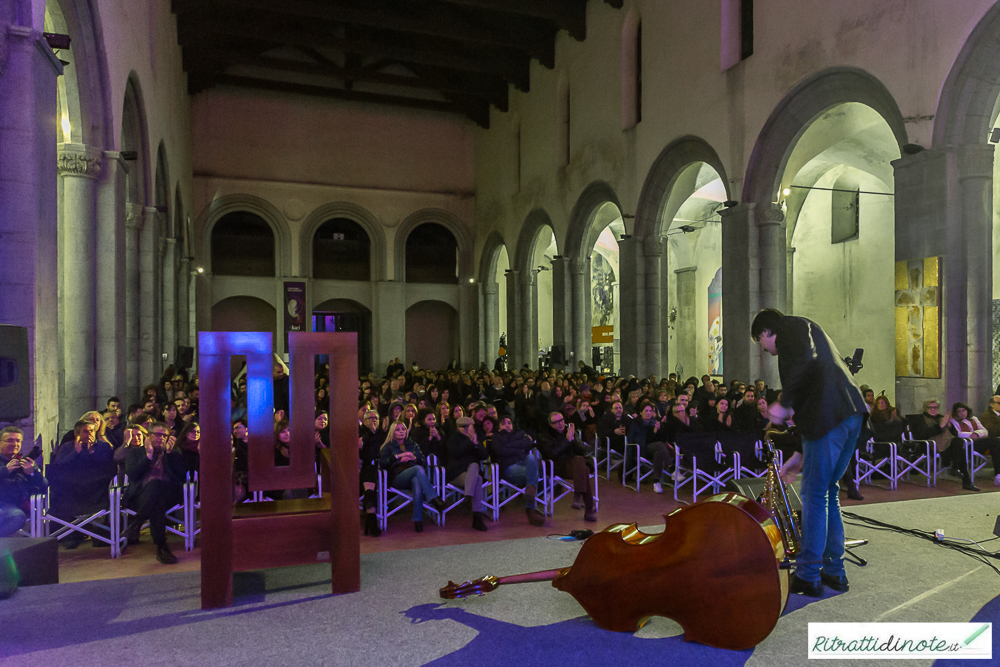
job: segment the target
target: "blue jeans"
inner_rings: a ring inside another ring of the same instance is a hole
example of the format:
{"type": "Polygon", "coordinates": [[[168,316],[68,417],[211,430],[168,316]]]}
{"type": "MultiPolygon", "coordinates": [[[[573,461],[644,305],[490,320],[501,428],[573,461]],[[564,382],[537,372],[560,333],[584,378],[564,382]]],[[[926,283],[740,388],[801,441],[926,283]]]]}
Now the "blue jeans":
{"type": "Polygon", "coordinates": [[[862,415],[853,415],[843,421],[818,440],[803,439],[803,460],[801,490],[802,502],[802,520],[801,551],[796,560],[796,575],[799,579],[810,582],[820,581],[820,570],[831,576],[844,576],[843,556],[844,552],[844,530],[839,502],[839,481],[849,466],[853,457],[862,422],[862,415]]]}
{"type": "Polygon", "coordinates": [[[25,513],[19,508],[13,505],[5,505],[0,505],[0,537],[6,537],[15,533],[22,528],[23,528],[27,520],[25,513]]]}
{"type": "MultiPolygon", "coordinates": [[[[539,468],[538,461],[533,455],[528,455],[523,463],[519,463],[511,465],[504,471],[502,476],[504,480],[521,488],[531,485],[538,487],[539,468]]],[[[535,507],[536,503],[532,501],[526,501],[525,509],[530,509],[535,507]]]]}
{"type": "Polygon", "coordinates": [[[390,486],[403,491],[411,490],[413,499],[413,510],[412,521],[422,521],[424,499],[431,501],[438,495],[421,466],[413,466],[397,475],[390,486]]]}

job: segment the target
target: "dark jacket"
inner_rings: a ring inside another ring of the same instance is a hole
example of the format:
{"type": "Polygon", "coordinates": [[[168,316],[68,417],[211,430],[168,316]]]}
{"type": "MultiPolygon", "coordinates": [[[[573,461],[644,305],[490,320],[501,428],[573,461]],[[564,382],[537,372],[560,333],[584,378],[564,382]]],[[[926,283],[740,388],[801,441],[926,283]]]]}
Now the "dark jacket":
{"type": "Polygon", "coordinates": [[[75,441],[70,441],[61,445],[57,450],[53,460],[54,463],[66,464],[81,463],[87,461],[111,461],[113,457],[113,449],[109,443],[101,441],[96,441],[92,447],[88,449],[84,449],[78,454],[75,449],[75,441]]]}
{"type": "Polygon", "coordinates": [[[501,474],[512,465],[523,462],[535,444],[531,437],[522,430],[514,430],[509,432],[500,430],[492,437],[492,451],[493,459],[499,466],[501,474]]]}
{"type": "Polygon", "coordinates": [[[389,483],[391,485],[396,475],[413,466],[426,466],[426,458],[418,444],[411,439],[407,438],[401,447],[394,439],[383,445],[380,450],[379,463],[381,468],[388,471],[389,483]],[[415,462],[398,462],[395,457],[405,449],[415,455],[415,462]]]}
{"type": "Polygon", "coordinates": [[[847,418],[867,411],[863,398],[834,343],[817,324],[805,318],[794,316],[782,316],[774,333],[782,391],[781,404],[794,410],[794,417],[798,432],[807,440],[818,440],[847,418]]]}
{"type": "Polygon", "coordinates": [[[470,465],[488,459],[488,454],[484,445],[473,442],[468,436],[457,431],[448,439],[447,446],[446,479],[451,480],[467,470],[470,465]]]}
{"type": "Polygon", "coordinates": [[[437,431],[439,438],[431,440],[430,435],[430,429],[425,425],[420,425],[413,428],[410,433],[410,438],[414,440],[419,446],[422,452],[426,455],[434,455],[441,461],[445,460],[447,453],[445,444],[448,436],[445,429],[438,427],[437,431]]]}
{"type": "Polygon", "coordinates": [[[29,500],[31,495],[42,491],[46,488],[47,483],[37,466],[32,475],[26,475],[22,469],[11,472],[6,468],[11,459],[0,455],[0,505],[12,505],[27,512],[29,508],[29,500]]]}
{"type": "Polygon", "coordinates": [[[586,455],[587,451],[585,446],[578,440],[569,441],[566,437],[566,432],[560,432],[548,425],[538,436],[538,442],[539,448],[544,457],[554,461],[559,467],[574,457],[580,455],[586,455]]]}
{"type": "Polygon", "coordinates": [[[158,453],[154,452],[154,461],[148,458],[145,447],[129,447],[125,459],[125,472],[129,479],[129,484],[125,494],[127,499],[133,498],[147,481],[146,477],[153,467],[156,456],[162,456],[163,462],[164,480],[178,488],[183,485],[187,468],[182,451],[177,446],[169,453],[162,451],[158,453]]]}
{"type": "Polygon", "coordinates": [[[645,451],[646,445],[655,442],[666,442],[668,434],[665,425],[661,424],[659,428],[656,428],[657,420],[654,415],[647,424],[642,418],[638,418],[632,421],[627,430],[629,443],[639,443],[641,451],[645,451]]]}

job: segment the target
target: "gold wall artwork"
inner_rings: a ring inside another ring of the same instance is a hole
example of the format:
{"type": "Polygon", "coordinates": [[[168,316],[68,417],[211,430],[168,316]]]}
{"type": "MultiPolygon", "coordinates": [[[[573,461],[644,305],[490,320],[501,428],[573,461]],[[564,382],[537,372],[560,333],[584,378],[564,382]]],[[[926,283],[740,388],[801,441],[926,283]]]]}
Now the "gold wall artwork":
{"type": "Polygon", "coordinates": [[[940,257],[895,262],[895,332],[896,376],[907,377],[940,378],[940,257]]]}

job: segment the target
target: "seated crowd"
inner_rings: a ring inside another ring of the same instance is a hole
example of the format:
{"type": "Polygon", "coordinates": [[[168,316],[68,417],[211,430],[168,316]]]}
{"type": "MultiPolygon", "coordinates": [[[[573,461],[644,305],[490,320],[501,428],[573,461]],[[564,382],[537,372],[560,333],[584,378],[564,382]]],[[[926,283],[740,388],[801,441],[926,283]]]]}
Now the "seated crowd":
{"type": "MultiPolygon", "coordinates": [[[[515,372],[488,369],[435,371],[404,367],[396,361],[382,378],[372,375],[359,378],[359,491],[367,536],[381,534],[376,512],[379,470],[385,470],[389,486],[411,495],[413,528],[422,533],[425,502],[440,513],[460,503],[442,498],[434,480],[439,468],[451,493],[470,506],[473,529],[485,532],[484,509],[485,463],[497,464],[501,479],[524,494],[526,520],[535,527],[544,525],[544,514],[539,509],[543,460],[552,461],[553,471],[573,493],[573,509],[582,509],[585,521],[596,521],[592,455],[599,439],[624,460],[626,442],[638,444],[640,455],[652,464],[653,491],[661,494],[673,468],[675,442],[684,433],[733,431],[770,437],[790,461],[802,447],[791,418],[786,424],[771,424],[767,406],[781,394],[763,382],[719,384],[708,375],[681,381],[673,374],[665,379],[603,376],[581,363],[578,372],[521,369],[515,372]]],[[[122,412],[119,398],[109,398],[105,410],[85,413],[53,452],[52,464],[82,470],[90,463],[115,462],[129,479],[123,503],[136,514],[126,533],[129,545],[139,541],[139,529],[147,519],[160,562],[177,562],[166,543],[166,511],[180,500],[182,484],[199,470],[198,378],[169,368],[161,382],[145,388],[142,400],[122,412]]],[[[992,458],[996,485],[1000,485],[1000,387],[979,419],[961,402],[943,415],[938,400],[926,400],[920,414],[901,416],[885,396],[861,386],[871,417],[859,441],[902,442],[904,432],[916,440],[933,440],[944,462],[967,490],[976,490],[965,456],[965,440],[972,440],[976,451],[992,458]]],[[[0,536],[16,532],[25,525],[28,498],[47,485],[33,456],[22,456],[20,429],[9,427],[0,432],[0,536]]],[[[233,383],[231,424],[235,503],[247,500],[248,437],[246,379],[242,372],[233,383]]],[[[289,465],[288,370],[276,357],[274,376],[274,465],[289,465]]],[[[329,376],[325,366],[316,372],[314,426],[317,465],[323,449],[329,448],[329,376]]],[[[316,488],[273,490],[264,495],[273,499],[310,497],[316,488]]],[[[859,498],[853,465],[844,478],[849,496],[859,498]]],[[[83,540],[79,533],[70,533],[61,542],[72,549],[83,540]]],[[[634,462],[617,467],[619,476],[634,462]]]]}

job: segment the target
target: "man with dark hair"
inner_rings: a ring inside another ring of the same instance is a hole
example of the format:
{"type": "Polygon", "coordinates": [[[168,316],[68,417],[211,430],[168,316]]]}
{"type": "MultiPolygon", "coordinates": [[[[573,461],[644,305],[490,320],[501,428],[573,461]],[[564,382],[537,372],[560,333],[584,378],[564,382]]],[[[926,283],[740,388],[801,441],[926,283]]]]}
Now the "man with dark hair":
{"type": "Polygon", "coordinates": [[[125,471],[129,478],[129,484],[125,496],[127,504],[137,515],[131,519],[126,535],[129,545],[139,542],[139,532],[144,522],[149,520],[151,536],[157,547],[157,560],[164,564],[176,563],[177,559],[168,548],[166,541],[166,511],[180,499],[186,469],[183,456],[168,425],[162,422],[155,422],[143,447],[129,447],[125,459],[125,471]]]}
{"type": "Polygon", "coordinates": [[[46,482],[39,469],[30,458],[23,456],[21,452],[23,433],[19,427],[7,426],[0,433],[0,538],[12,535],[22,528],[26,522],[30,496],[44,490],[46,482]]]}
{"type": "Polygon", "coordinates": [[[844,532],[839,503],[839,481],[850,463],[862,424],[862,415],[866,410],[863,398],[834,343],[817,324],[805,318],[785,315],[773,308],[759,311],[752,324],[751,335],[764,351],[777,357],[782,391],[779,401],[769,407],[771,422],[784,423],[794,413],[796,426],[802,437],[803,454],[801,495],[802,499],[802,543],[791,585],[791,591],[819,598],[824,584],[840,592],[848,591],[848,581],[843,568],[844,532]]]}
{"type": "Polygon", "coordinates": [[[73,432],[74,439],[64,443],[59,447],[53,460],[54,463],[70,463],[87,460],[95,460],[110,461],[113,456],[113,448],[107,441],[97,441],[97,435],[98,427],[91,421],[80,420],[75,424],[73,432]]]}

